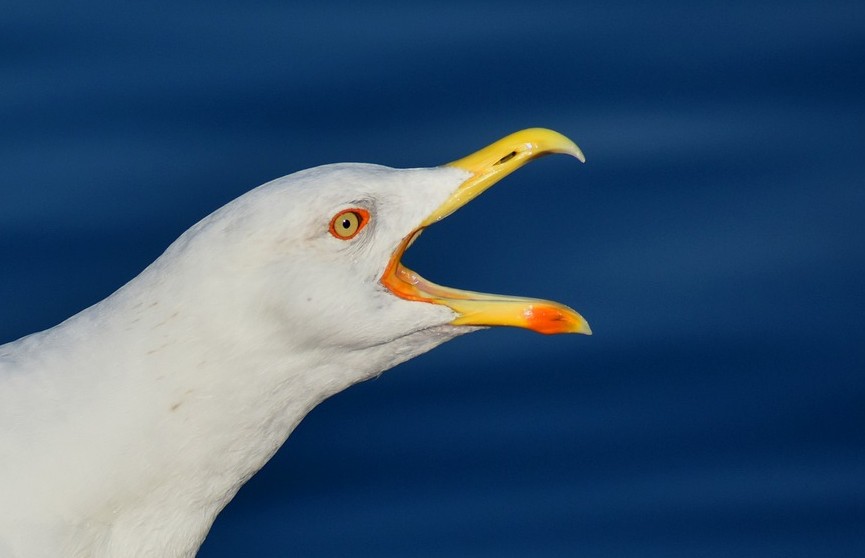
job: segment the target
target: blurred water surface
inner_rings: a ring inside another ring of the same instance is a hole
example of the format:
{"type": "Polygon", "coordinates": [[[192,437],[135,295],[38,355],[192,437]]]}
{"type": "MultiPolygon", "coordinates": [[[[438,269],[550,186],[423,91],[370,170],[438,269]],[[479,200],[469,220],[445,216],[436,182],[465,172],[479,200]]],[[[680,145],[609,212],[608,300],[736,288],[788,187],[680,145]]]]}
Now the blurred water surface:
{"type": "Polygon", "coordinates": [[[408,264],[437,282],[478,290],[541,296],[569,303],[589,318],[594,337],[549,337],[501,329],[466,336],[325,402],[305,420],[272,462],[244,488],[217,521],[199,556],[865,556],[865,348],[862,322],[865,251],[865,8],[860,2],[622,2],[304,3],[163,2],[128,4],[91,0],[82,3],[20,2],[2,8],[0,27],[0,343],[46,328],[109,294],[136,274],[192,223],[258,183],[328,161],[366,161],[398,166],[430,166],[456,159],[514,130],[537,125],[558,129],[582,145],[589,163],[554,156],[529,165],[422,237],[407,256],[408,264]]]}

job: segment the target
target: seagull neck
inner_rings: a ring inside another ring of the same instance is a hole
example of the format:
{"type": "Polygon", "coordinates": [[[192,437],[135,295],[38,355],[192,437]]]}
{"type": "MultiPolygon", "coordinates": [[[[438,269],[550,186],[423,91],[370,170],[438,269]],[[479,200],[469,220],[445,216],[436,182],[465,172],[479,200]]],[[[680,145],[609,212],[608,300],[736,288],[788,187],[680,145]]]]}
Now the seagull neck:
{"type": "Polygon", "coordinates": [[[183,310],[188,307],[168,289],[132,289],[128,287],[54,328],[25,339],[8,356],[29,371],[26,387],[34,396],[20,398],[38,406],[39,413],[16,411],[14,400],[3,408],[13,416],[29,416],[15,434],[27,439],[27,450],[0,465],[0,472],[20,467],[65,463],[59,474],[31,475],[41,480],[39,486],[0,486],[13,500],[20,501],[19,518],[40,518],[29,534],[23,529],[20,537],[38,541],[42,531],[55,531],[64,545],[46,554],[31,546],[40,543],[22,542],[22,555],[107,556],[193,556],[217,515],[241,486],[277,451],[305,414],[323,399],[349,385],[321,355],[292,346],[289,342],[257,333],[254,338],[231,338],[251,329],[240,323],[232,327],[183,310]],[[137,297],[147,291],[149,299],[137,297]]]}

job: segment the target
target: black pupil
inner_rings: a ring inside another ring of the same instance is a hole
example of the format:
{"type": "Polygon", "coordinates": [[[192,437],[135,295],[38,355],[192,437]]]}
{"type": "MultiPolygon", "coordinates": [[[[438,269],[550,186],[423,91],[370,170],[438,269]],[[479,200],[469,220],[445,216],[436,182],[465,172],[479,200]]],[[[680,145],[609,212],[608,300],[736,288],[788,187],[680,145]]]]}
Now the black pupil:
{"type": "Polygon", "coordinates": [[[345,218],[342,222],[342,227],[345,229],[349,229],[351,226],[351,221],[347,218],[345,218]]]}

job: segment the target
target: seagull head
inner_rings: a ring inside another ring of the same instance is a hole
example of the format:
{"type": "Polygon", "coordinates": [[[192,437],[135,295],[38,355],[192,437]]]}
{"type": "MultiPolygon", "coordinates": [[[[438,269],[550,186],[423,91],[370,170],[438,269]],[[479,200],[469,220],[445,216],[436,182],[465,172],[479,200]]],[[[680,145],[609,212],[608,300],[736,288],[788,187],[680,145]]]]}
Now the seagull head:
{"type": "Polygon", "coordinates": [[[432,168],[396,169],[377,165],[346,163],[321,166],[282,177],[252,190],[206,218],[182,236],[168,252],[182,252],[187,274],[196,274],[190,295],[220,301],[206,307],[219,314],[213,321],[243,336],[272,337],[295,353],[305,350],[362,350],[386,346],[394,358],[382,365],[389,367],[457,335],[483,327],[513,326],[545,333],[591,333],[588,324],[577,312],[561,304],[544,300],[479,293],[435,285],[401,263],[402,255],[424,230],[451,214],[506,176],[537,157],[551,153],[566,153],[584,161],[581,151],[572,141],[554,131],[535,128],[514,133],[458,161],[432,168]]]}

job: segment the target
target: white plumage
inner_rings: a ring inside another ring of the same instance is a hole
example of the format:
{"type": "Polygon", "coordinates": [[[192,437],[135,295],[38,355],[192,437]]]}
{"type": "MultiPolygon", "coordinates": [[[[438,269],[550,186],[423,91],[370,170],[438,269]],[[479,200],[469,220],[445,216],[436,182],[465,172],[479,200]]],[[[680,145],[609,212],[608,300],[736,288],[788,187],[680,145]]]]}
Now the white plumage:
{"type": "Polygon", "coordinates": [[[216,516],[240,487],[273,455],[307,412],[327,397],[466,332],[488,325],[516,325],[544,330],[481,311],[468,319],[462,303],[532,314],[531,308],[555,308],[562,331],[589,331],[576,313],[553,303],[478,295],[461,302],[452,297],[473,294],[431,285],[400,265],[397,259],[418,230],[478,195],[466,189],[484,179],[481,190],[538,154],[553,151],[575,152],[556,133],[529,129],[490,146],[499,167],[495,178],[459,162],[436,168],[399,170],[364,164],[329,165],[283,177],[248,192],[193,226],[137,277],[104,300],[51,329],[0,346],[0,558],[61,557],[194,556],[216,516]],[[367,211],[358,235],[345,240],[333,232],[332,220],[343,211],[367,211]],[[409,282],[395,289],[384,280],[387,269],[409,282]]]}

